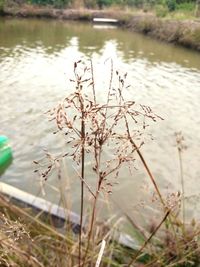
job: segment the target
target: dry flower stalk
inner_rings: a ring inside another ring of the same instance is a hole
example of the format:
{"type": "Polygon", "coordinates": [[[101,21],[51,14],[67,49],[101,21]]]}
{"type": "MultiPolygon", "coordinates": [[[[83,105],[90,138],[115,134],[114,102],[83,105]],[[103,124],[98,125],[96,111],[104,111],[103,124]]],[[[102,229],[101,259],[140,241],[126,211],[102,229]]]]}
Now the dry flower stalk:
{"type": "MultiPolygon", "coordinates": [[[[90,245],[92,239],[96,216],[98,199],[101,192],[112,193],[112,189],[116,182],[122,168],[126,166],[131,170],[134,166],[137,153],[142,161],[154,185],[156,192],[164,206],[164,201],[153,177],[140,151],[141,146],[144,145],[143,135],[150,121],[155,122],[163,118],[155,114],[150,107],[144,105],[138,104],[134,101],[126,98],[124,93],[130,86],[126,84],[127,74],[121,75],[118,71],[114,71],[113,63],[111,59],[110,81],[108,87],[105,103],[98,102],[98,98],[94,80],[92,61],[89,67],[80,60],[74,63],[74,78],[70,80],[74,85],[74,91],[70,94],[56,107],[52,110],[48,111],[49,121],[55,121],[58,129],[53,134],[62,133],[66,140],[67,148],[67,152],[55,158],[45,151],[48,159],[48,163],[34,162],[40,167],[36,170],[45,181],[54,169],[59,169],[61,159],[68,157],[72,159],[77,165],[78,175],[80,177],[81,187],[80,231],[79,236],[79,266],[84,266],[89,250],[93,250],[90,245]],[[84,188],[88,188],[93,200],[91,216],[88,230],[85,253],[82,255],[82,246],[84,206],[84,188]],[[94,174],[96,181],[96,188],[93,192],[85,176],[86,156],[90,156],[92,164],[90,166],[94,174]],[[115,75],[118,84],[115,87],[113,80],[115,75]],[[110,151],[109,156],[107,151],[110,151]]],[[[60,174],[58,171],[58,178],[60,174]]]]}

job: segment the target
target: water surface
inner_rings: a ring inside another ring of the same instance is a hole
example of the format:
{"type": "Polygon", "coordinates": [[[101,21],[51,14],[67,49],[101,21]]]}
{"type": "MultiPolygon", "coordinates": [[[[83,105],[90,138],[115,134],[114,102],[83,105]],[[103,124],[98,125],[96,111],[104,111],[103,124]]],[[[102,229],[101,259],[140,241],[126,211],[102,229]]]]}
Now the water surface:
{"type": "MultiPolygon", "coordinates": [[[[115,28],[114,29],[96,28],[91,24],[87,24],[45,20],[1,19],[0,24],[0,104],[1,108],[0,119],[1,124],[0,133],[9,136],[14,152],[14,162],[1,179],[6,182],[29,192],[41,195],[40,190],[39,180],[33,172],[33,166],[32,161],[41,157],[44,149],[48,148],[52,152],[58,152],[60,148],[64,151],[64,141],[60,138],[56,139],[52,132],[55,128],[48,122],[44,112],[55,105],[67,94],[71,91],[71,86],[68,81],[72,74],[74,61],[80,59],[93,60],[96,78],[101,82],[109,72],[108,59],[112,58],[116,69],[123,72],[128,72],[128,80],[131,85],[128,92],[131,99],[143,104],[150,105],[164,120],[149,127],[149,133],[153,134],[155,140],[147,142],[142,150],[156,178],[159,185],[165,193],[181,190],[177,150],[175,146],[174,132],[182,131],[188,148],[183,155],[185,190],[191,212],[196,207],[200,191],[199,187],[200,177],[200,107],[200,53],[171,45],[162,43],[141,35],[115,28]]],[[[137,163],[138,170],[134,172],[133,176],[125,172],[120,178],[119,183],[114,189],[113,199],[129,211],[134,211],[136,205],[142,200],[144,192],[150,190],[147,176],[141,165],[137,163]]],[[[71,178],[66,187],[71,186],[71,201],[74,209],[78,211],[79,193],[78,179],[73,171],[69,169],[66,162],[66,171],[71,178]]],[[[58,182],[55,176],[51,176],[46,187],[46,198],[55,202],[59,201],[58,193],[56,189],[58,182]]],[[[105,89],[99,85],[99,98],[103,97],[105,89]]],[[[92,175],[88,173],[88,179],[92,180],[92,175]]]]}

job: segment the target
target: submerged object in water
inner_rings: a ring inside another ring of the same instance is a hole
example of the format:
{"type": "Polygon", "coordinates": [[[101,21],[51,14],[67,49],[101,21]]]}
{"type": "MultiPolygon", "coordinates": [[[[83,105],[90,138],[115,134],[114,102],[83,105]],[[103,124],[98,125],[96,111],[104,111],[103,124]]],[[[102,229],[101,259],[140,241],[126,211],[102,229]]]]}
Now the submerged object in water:
{"type": "Polygon", "coordinates": [[[9,145],[9,141],[7,137],[5,136],[0,136],[0,174],[1,176],[10,164],[11,164],[12,160],[12,151],[10,146],[9,145]]]}

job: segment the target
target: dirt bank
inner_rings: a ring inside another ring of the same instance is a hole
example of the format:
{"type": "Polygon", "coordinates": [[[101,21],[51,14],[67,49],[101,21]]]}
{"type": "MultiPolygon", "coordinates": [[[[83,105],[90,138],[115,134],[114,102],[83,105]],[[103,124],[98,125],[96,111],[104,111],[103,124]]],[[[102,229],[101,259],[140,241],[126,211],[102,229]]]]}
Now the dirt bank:
{"type": "Polygon", "coordinates": [[[200,20],[193,21],[193,20],[182,21],[172,20],[166,20],[157,18],[153,16],[136,16],[129,19],[131,20],[126,23],[126,27],[131,30],[135,30],[151,36],[160,40],[181,45],[187,47],[195,49],[200,51],[200,20]]]}
{"type": "Polygon", "coordinates": [[[91,21],[95,17],[106,17],[118,19],[119,23],[121,27],[127,28],[132,31],[140,32],[151,36],[160,40],[177,44],[187,47],[195,49],[200,51],[200,20],[188,20],[182,21],[161,19],[154,16],[155,15],[144,14],[146,13],[135,14],[126,12],[101,10],[88,10],[84,9],[80,10],[66,9],[53,9],[50,7],[40,7],[28,5],[20,6],[10,7],[4,8],[4,15],[11,16],[26,17],[49,18],[67,20],[80,20],[91,21]]]}

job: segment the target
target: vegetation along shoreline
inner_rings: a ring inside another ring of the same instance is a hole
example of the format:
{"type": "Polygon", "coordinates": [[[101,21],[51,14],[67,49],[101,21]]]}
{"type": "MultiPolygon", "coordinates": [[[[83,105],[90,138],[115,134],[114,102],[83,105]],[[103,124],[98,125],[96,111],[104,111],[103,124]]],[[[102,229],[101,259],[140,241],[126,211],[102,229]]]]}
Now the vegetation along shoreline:
{"type": "Polygon", "coordinates": [[[91,21],[95,18],[110,18],[117,19],[119,26],[129,30],[139,32],[165,42],[172,43],[200,51],[200,21],[199,17],[195,17],[186,19],[180,19],[156,16],[153,12],[144,12],[144,10],[137,10],[136,12],[132,10],[123,10],[108,8],[110,9],[102,9],[74,8],[56,8],[49,5],[45,6],[29,4],[21,4],[7,5],[5,4],[1,9],[0,16],[5,16],[29,18],[45,18],[67,20],[91,21]]]}

